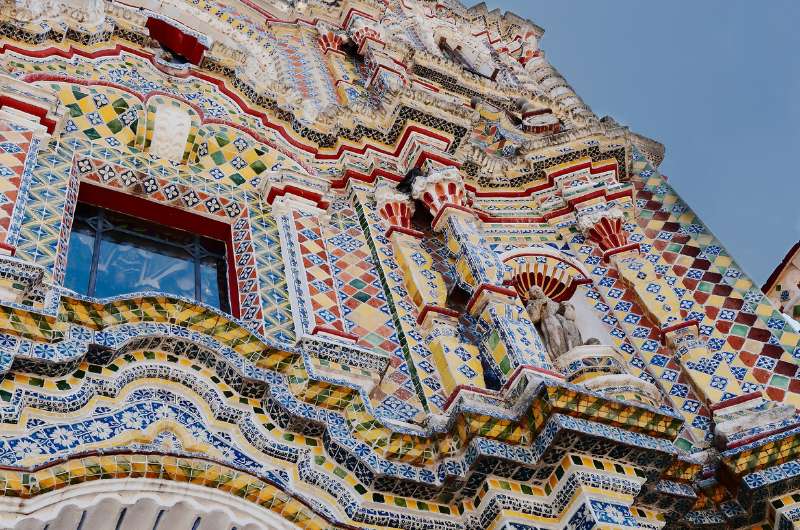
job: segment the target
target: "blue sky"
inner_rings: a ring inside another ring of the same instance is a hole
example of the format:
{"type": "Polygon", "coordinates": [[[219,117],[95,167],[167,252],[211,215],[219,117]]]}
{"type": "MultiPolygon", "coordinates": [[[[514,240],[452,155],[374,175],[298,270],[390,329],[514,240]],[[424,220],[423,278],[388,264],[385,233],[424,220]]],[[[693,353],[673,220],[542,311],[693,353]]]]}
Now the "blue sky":
{"type": "Polygon", "coordinates": [[[546,30],[541,45],[551,63],[555,65],[598,116],[611,115],[621,123],[666,145],[666,157],[661,169],[678,192],[713,231],[748,274],[760,285],[794,242],[800,238],[800,50],[800,32],[794,26],[800,19],[800,1],[676,0],[661,2],[634,0],[491,0],[486,3],[528,18],[546,30]]]}

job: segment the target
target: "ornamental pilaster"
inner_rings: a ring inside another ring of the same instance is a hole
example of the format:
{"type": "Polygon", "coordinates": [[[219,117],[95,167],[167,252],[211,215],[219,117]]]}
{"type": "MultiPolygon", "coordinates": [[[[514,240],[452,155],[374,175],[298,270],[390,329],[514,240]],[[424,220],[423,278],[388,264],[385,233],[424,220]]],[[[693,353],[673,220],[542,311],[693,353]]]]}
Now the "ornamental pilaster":
{"type": "Polygon", "coordinates": [[[542,342],[515,290],[504,285],[505,266],[483,237],[479,219],[468,203],[468,196],[460,172],[454,167],[442,167],[429,162],[426,174],[416,179],[412,187],[412,196],[426,206],[433,217],[432,228],[444,234],[448,251],[454,260],[458,284],[469,296],[466,309],[478,322],[483,348],[494,361],[505,379],[523,365],[550,373],[552,365],[542,342]]]}
{"type": "Polygon", "coordinates": [[[391,92],[396,92],[408,84],[408,75],[407,68],[401,57],[397,57],[385,44],[384,30],[373,18],[359,14],[354,14],[347,20],[346,29],[347,33],[357,48],[357,54],[363,57],[367,72],[365,87],[372,91],[381,92],[385,89],[391,92]]]}
{"type": "Polygon", "coordinates": [[[432,227],[435,231],[444,233],[448,250],[456,261],[456,269],[460,285],[475,296],[481,289],[502,287],[504,270],[498,256],[489,249],[481,234],[476,214],[467,204],[467,196],[462,178],[458,169],[453,167],[441,168],[429,164],[427,173],[414,181],[412,188],[412,196],[423,203],[433,216],[432,227]]]}
{"type": "Polygon", "coordinates": [[[357,47],[357,52],[361,55],[365,55],[368,44],[371,42],[381,47],[384,45],[384,41],[381,28],[375,21],[361,16],[354,16],[351,21],[347,29],[348,33],[355,43],[357,47]]]}
{"type": "Polygon", "coordinates": [[[697,394],[713,413],[715,439],[718,446],[724,448],[741,441],[754,432],[767,432],[793,417],[794,410],[764,400],[759,392],[745,393],[729,364],[720,353],[712,354],[700,332],[700,322],[686,315],[674,285],[656,270],[656,264],[641,253],[639,244],[634,241],[644,238],[634,223],[630,227],[636,238],[630,238],[625,225],[626,218],[621,208],[607,199],[608,192],[603,197],[577,202],[573,205],[576,224],[588,240],[600,250],[605,261],[615,268],[621,281],[635,297],[641,309],[659,329],[663,342],[671,352],[697,394]]]}
{"type": "Polygon", "coordinates": [[[356,90],[353,86],[353,80],[348,73],[348,65],[349,59],[343,50],[343,46],[348,39],[347,35],[330,27],[321,24],[317,27],[319,35],[317,38],[317,42],[321,50],[334,86],[336,91],[338,104],[347,105],[352,96],[352,92],[356,90]]]}
{"type": "Polygon", "coordinates": [[[380,215],[389,225],[386,234],[390,241],[397,261],[402,270],[404,284],[417,310],[417,323],[431,352],[431,360],[438,370],[444,390],[448,396],[461,387],[485,388],[483,372],[477,347],[462,342],[458,332],[459,313],[447,307],[447,289],[442,275],[434,269],[432,256],[420,243],[423,233],[411,228],[411,216],[414,210],[414,203],[407,194],[399,192],[387,184],[379,184],[375,192],[376,206],[380,215]]]}

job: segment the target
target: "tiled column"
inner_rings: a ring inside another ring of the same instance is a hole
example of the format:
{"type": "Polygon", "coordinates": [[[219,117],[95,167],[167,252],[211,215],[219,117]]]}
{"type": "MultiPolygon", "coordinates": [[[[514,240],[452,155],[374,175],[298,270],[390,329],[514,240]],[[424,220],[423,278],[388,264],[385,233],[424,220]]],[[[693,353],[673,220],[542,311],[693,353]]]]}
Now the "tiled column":
{"type": "Polygon", "coordinates": [[[297,337],[318,335],[327,336],[354,343],[358,339],[348,332],[337,295],[323,229],[328,204],[324,196],[327,191],[327,183],[306,175],[295,175],[287,172],[279,175],[270,175],[264,188],[264,197],[267,203],[271,203],[280,228],[281,239],[290,291],[297,337]]]}
{"type": "Polygon", "coordinates": [[[353,79],[348,75],[347,59],[346,55],[342,49],[344,39],[342,35],[332,30],[328,30],[321,28],[319,39],[317,39],[327,63],[327,66],[336,90],[337,99],[340,104],[345,105],[349,102],[351,97],[348,93],[348,89],[352,90],[352,83],[353,79]]]}
{"type": "Polygon", "coordinates": [[[688,336],[692,335],[691,348],[680,347],[675,341],[669,342],[679,362],[695,388],[710,405],[743,394],[738,382],[725,362],[714,363],[714,370],[709,370],[709,363],[702,360],[711,356],[704,343],[700,342],[695,321],[684,322],[680,320],[680,301],[670,285],[658,276],[652,263],[640,257],[638,244],[629,244],[626,233],[622,227],[622,211],[613,207],[606,210],[599,210],[587,215],[577,214],[578,222],[587,238],[594,243],[603,251],[603,255],[616,269],[623,283],[629,287],[652,321],[660,327],[664,338],[680,337],[680,344],[687,344],[688,336]],[[679,336],[674,334],[681,329],[679,336]]]}
{"type": "Polygon", "coordinates": [[[649,317],[660,327],[663,341],[667,344],[697,393],[703,398],[714,414],[716,442],[723,447],[745,438],[755,427],[770,430],[772,425],[781,423],[795,415],[792,407],[765,402],[759,393],[746,394],[733,374],[728,363],[713,356],[699,336],[699,323],[693,320],[685,321],[680,319],[680,301],[670,285],[656,273],[654,265],[650,261],[640,258],[638,244],[630,244],[622,227],[622,212],[613,208],[604,210],[600,209],[586,216],[577,211],[578,224],[588,239],[593,242],[603,251],[603,255],[616,269],[622,281],[630,288],[649,317]]]}
{"type": "Polygon", "coordinates": [[[363,56],[368,71],[368,75],[365,87],[371,91],[380,93],[386,90],[393,92],[399,90],[407,84],[407,77],[406,66],[387,49],[381,27],[372,20],[362,16],[352,16],[347,27],[348,32],[358,48],[359,55],[363,56]]]}
{"type": "Polygon", "coordinates": [[[411,228],[410,221],[414,206],[409,197],[388,186],[380,186],[376,191],[375,196],[380,215],[391,225],[385,234],[390,241],[403,272],[404,283],[418,310],[417,321],[426,337],[433,361],[440,375],[445,394],[449,396],[460,387],[485,387],[478,349],[474,346],[460,342],[457,330],[459,314],[446,306],[446,286],[441,274],[434,270],[432,258],[419,242],[423,234],[411,228]]]}
{"type": "Polygon", "coordinates": [[[444,168],[429,164],[427,174],[414,181],[412,192],[413,196],[424,203],[434,217],[432,224],[434,230],[444,233],[448,250],[456,262],[457,283],[470,295],[466,310],[478,320],[484,348],[492,357],[506,380],[523,365],[552,375],[552,365],[542,341],[515,291],[503,285],[505,267],[496,253],[489,248],[481,233],[478,219],[473,210],[469,207],[462,178],[458,170],[452,167],[444,168]]]}
{"type": "Polygon", "coordinates": [[[12,77],[0,75],[0,92],[5,97],[0,105],[0,141],[5,147],[0,154],[0,196],[3,200],[0,209],[0,255],[13,255],[15,251],[14,245],[17,233],[20,215],[14,216],[15,209],[21,212],[25,200],[24,193],[20,193],[29,183],[23,182],[25,173],[30,171],[35,162],[40,144],[48,142],[52,135],[58,135],[63,127],[65,108],[60,102],[57,95],[51,90],[34,86],[12,77]]]}

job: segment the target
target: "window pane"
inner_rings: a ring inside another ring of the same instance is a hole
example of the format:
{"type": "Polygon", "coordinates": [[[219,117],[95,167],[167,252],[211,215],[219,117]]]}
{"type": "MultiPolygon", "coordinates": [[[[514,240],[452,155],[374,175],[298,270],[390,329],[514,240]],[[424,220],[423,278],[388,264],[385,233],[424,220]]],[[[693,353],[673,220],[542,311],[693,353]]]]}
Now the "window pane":
{"type": "Polygon", "coordinates": [[[88,294],[88,286],[92,262],[93,249],[95,237],[94,238],[95,230],[86,224],[83,218],[77,217],[81,214],[80,210],[76,215],[70,237],[68,253],[67,266],[65,278],[65,287],[83,294],[88,294]]]}
{"type": "Polygon", "coordinates": [[[200,300],[229,313],[225,243],[111,211],[79,203],[71,232],[65,287],[99,298],[122,295],[135,292],[156,291],[194,299],[199,296],[200,300]],[[95,240],[98,225],[101,229],[97,256],[93,291],[89,292],[95,240]],[[196,262],[200,285],[196,285],[196,262]]]}
{"type": "MultiPolygon", "coordinates": [[[[200,264],[200,282],[201,298],[202,302],[227,311],[227,307],[222,306],[220,297],[220,293],[226,291],[224,280],[225,273],[223,264],[219,260],[211,258],[204,258],[200,264]]],[[[228,299],[225,295],[223,300],[228,299]]]]}
{"type": "Polygon", "coordinates": [[[184,250],[116,231],[104,233],[100,246],[95,293],[96,297],[107,297],[127,293],[142,291],[159,291],[194,298],[195,292],[194,265],[189,256],[184,250]]]}

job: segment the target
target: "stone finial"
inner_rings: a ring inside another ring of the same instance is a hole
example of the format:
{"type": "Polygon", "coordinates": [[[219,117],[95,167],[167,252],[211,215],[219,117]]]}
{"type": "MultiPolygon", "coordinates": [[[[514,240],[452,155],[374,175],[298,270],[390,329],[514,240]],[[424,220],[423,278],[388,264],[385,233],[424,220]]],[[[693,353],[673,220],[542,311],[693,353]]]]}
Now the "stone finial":
{"type": "Polygon", "coordinates": [[[329,51],[333,51],[337,52],[341,50],[343,40],[342,36],[332,31],[328,31],[321,34],[318,40],[323,52],[327,54],[329,51]]]}
{"type": "Polygon", "coordinates": [[[587,238],[594,242],[604,251],[622,247],[627,244],[627,236],[622,226],[623,220],[623,214],[620,208],[616,207],[591,212],[584,214],[579,213],[577,217],[578,225],[587,238]]]}
{"type": "Polygon", "coordinates": [[[431,214],[435,217],[448,205],[467,209],[467,196],[464,185],[463,179],[458,169],[454,167],[436,168],[430,166],[427,174],[416,179],[412,187],[412,196],[422,201],[430,210],[431,214]]]}
{"type": "Polygon", "coordinates": [[[394,227],[400,227],[406,229],[410,229],[411,225],[411,217],[415,210],[413,200],[406,194],[398,191],[389,185],[379,185],[375,192],[375,198],[378,210],[381,216],[389,222],[394,227]]]}

